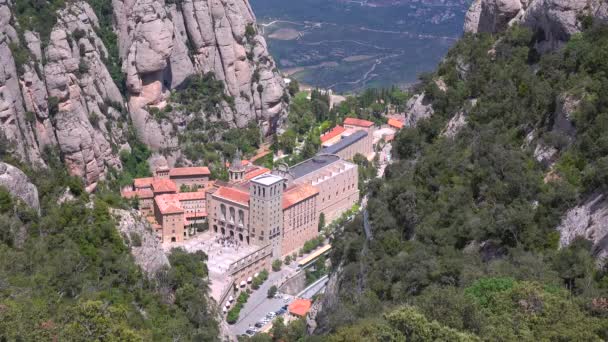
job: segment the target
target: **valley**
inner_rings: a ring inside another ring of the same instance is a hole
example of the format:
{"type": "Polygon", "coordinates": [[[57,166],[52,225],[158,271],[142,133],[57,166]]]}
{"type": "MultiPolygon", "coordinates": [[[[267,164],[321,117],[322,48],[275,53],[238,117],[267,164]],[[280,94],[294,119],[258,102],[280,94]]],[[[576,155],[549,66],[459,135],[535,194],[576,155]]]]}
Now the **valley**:
{"type": "Polygon", "coordinates": [[[433,70],[437,64],[462,33],[462,21],[470,0],[440,1],[329,1],[307,0],[289,4],[275,0],[256,0],[251,2],[258,18],[258,22],[281,71],[304,84],[314,87],[328,88],[340,93],[359,92],[366,88],[396,85],[404,88],[415,82],[419,74],[433,70]]]}

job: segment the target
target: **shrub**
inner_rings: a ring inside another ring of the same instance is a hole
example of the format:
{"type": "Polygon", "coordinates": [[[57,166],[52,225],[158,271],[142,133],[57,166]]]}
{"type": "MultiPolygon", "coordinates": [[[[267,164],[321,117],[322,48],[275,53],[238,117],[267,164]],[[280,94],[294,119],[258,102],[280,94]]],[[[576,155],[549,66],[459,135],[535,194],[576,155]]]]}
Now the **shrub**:
{"type": "Polygon", "coordinates": [[[137,247],[141,247],[142,245],[142,240],[141,235],[135,232],[130,232],[129,239],[130,237],[131,246],[137,247]]]}
{"type": "Polygon", "coordinates": [[[277,272],[281,270],[282,265],[282,261],[279,259],[275,260],[274,260],[272,264],[272,270],[275,272],[277,272]]]}
{"type": "Polygon", "coordinates": [[[267,298],[275,298],[273,297],[277,294],[278,290],[277,286],[273,285],[268,290],[267,294],[267,298]]]}

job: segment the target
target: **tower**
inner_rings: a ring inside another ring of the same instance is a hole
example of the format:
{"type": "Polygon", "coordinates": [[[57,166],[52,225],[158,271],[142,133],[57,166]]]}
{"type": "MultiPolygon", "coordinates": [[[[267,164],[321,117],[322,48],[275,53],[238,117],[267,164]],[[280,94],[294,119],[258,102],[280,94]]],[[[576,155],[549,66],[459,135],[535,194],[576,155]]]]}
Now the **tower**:
{"type": "Polygon", "coordinates": [[[243,181],[245,177],[245,168],[242,163],[241,159],[241,155],[240,151],[237,150],[237,151],[229,168],[229,179],[231,183],[238,183],[243,181]]]}
{"type": "Polygon", "coordinates": [[[257,177],[251,180],[250,191],[250,230],[249,234],[252,239],[252,243],[262,246],[272,245],[273,254],[273,258],[281,258],[281,249],[283,225],[283,212],[282,208],[283,188],[284,179],[279,176],[271,174],[266,174],[257,177]]]}

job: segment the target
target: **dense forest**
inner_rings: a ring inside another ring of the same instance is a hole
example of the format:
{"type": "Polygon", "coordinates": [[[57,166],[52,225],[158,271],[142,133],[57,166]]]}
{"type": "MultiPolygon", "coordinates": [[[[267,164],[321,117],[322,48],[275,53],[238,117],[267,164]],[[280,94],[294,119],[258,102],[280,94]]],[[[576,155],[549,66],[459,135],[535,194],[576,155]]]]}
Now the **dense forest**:
{"type": "Polygon", "coordinates": [[[7,190],[0,187],[0,341],[119,341],[216,340],[219,333],[214,306],[208,296],[208,282],[205,254],[189,254],[177,249],[169,255],[170,267],[165,267],[156,274],[148,276],[135,264],[130,253],[129,239],[123,239],[116,228],[116,220],[109,208],[128,208],[127,204],[108,186],[102,184],[95,196],[87,194],[80,179],[69,176],[56,154],[49,150],[45,158],[49,166],[49,170],[35,171],[13,159],[7,152],[6,145],[0,147],[0,159],[20,167],[33,180],[39,191],[41,207],[40,215],[9,194],[7,190]]]}
{"type": "Polygon", "coordinates": [[[338,290],[327,295],[325,308],[318,317],[317,333],[330,334],[332,340],[348,341],[363,335],[369,341],[422,340],[560,340],[581,341],[608,339],[608,275],[605,267],[595,262],[592,242],[579,238],[565,248],[558,248],[559,234],[556,228],[566,210],[591,193],[605,190],[608,183],[608,146],[606,138],[608,78],[608,28],[590,25],[583,33],[575,36],[563,49],[541,56],[534,48],[536,36],[527,29],[516,26],[499,35],[466,35],[451,51],[435,73],[424,77],[417,90],[424,93],[436,112],[432,117],[400,132],[393,146],[399,160],[387,169],[386,179],[370,182],[368,209],[372,225],[372,237],[363,235],[362,218],[355,219],[335,237],[332,264],[338,290]],[[557,109],[563,97],[575,97],[579,103],[572,119],[577,133],[571,134],[553,128],[557,109]],[[535,159],[531,135],[536,142],[553,147],[558,151],[555,162],[545,165],[535,159]],[[443,133],[447,123],[460,111],[466,112],[466,124],[452,137],[443,133]]]}

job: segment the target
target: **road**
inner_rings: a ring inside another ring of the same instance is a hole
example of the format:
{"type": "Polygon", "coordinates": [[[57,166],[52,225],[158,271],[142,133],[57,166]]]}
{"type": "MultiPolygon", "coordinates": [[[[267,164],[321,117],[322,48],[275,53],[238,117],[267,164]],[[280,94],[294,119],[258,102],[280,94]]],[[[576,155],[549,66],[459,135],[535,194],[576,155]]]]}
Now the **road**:
{"type": "Polygon", "coordinates": [[[328,275],[325,275],[319,279],[305,289],[296,296],[297,298],[312,299],[316,294],[320,292],[324,289],[328,282],[328,275]]]}
{"type": "Polygon", "coordinates": [[[285,266],[278,272],[271,272],[267,281],[265,281],[259,289],[252,292],[247,303],[244,306],[240,313],[238,322],[229,326],[232,333],[237,336],[244,334],[247,329],[266,316],[267,312],[276,312],[283,306],[290,303],[294,297],[288,296],[290,299],[287,303],[283,299],[277,298],[267,299],[267,293],[269,288],[274,285],[278,287],[288,278],[292,277],[297,271],[297,263],[293,262],[289,266],[285,266]]]}

